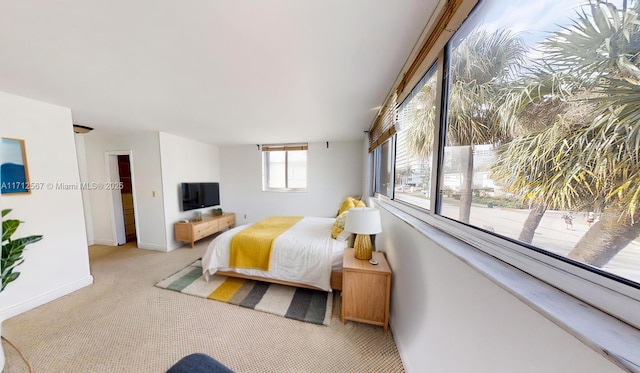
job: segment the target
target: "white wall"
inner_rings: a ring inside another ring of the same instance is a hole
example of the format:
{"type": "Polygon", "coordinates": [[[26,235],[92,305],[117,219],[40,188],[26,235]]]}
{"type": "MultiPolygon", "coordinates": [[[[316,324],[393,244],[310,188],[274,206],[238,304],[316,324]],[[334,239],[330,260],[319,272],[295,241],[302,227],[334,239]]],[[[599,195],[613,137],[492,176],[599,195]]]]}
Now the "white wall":
{"type": "MultiPolygon", "coordinates": [[[[173,226],[176,221],[192,218],[194,211],[182,212],[180,200],[180,182],[220,182],[219,147],[183,138],[165,133],[159,133],[161,158],[162,180],[164,195],[164,209],[166,225],[166,239],[168,252],[185,244],[174,240],[173,226]]],[[[198,210],[205,213],[212,208],[198,210]]]]}
{"type": "MultiPolygon", "coordinates": [[[[81,192],[84,209],[84,214],[86,225],[86,233],[88,244],[92,246],[95,242],[94,241],[93,222],[90,195],[90,191],[85,188],[81,188],[81,192]]],[[[88,181],[88,172],[86,160],[86,151],[85,147],[84,134],[75,134],[76,153],[78,164],[80,181],[84,182],[88,181]]]]}
{"type": "Polygon", "coordinates": [[[13,238],[37,234],[43,235],[43,240],[28,246],[24,254],[25,262],[17,268],[21,275],[2,292],[0,298],[0,320],[16,315],[93,283],[89,268],[88,253],[82,198],[80,190],[56,190],[56,183],[79,185],[79,173],[72,127],[71,111],[67,108],[48,104],[0,92],[0,133],[2,137],[24,139],[25,143],[29,176],[32,183],[43,183],[44,188],[28,194],[5,194],[0,198],[1,208],[14,210],[7,217],[24,221],[13,238]]]}
{"type": "Polygon", "coordinates": [[[221,189],[221,201],[223,210],[236,213],[237,224],[257,221],[272,215],[296,215],[326,217],[335,217],[341,201],[348,196],[359,196],[362,191],[362,141],[352,142],[330,142],[328,149],[325,143],[310,143],[308,150],[308,192],[294,193],[262,192],[262,156],[256,145],[228,146],[220,147],[221,189]]]}
{"type": "Polygon", "coordinates": [[[381,208],[383,232],[376,237],[376,248],[385,252],[393,271],[392,284],[391,324],[393,333],[407,371],[448,373],[461,372],[522,373],[621,372],[618,367],[512,295],[395,216],[381,208]]]}
{"type": "MultiPolygon", "coordinates": [[[[131,151],[131,168],[133,172],[138,246],[140,248],[167,251],[167,236],[164,215],[164,202],[162,182],[159,137],[158,132],[128,132],[118,133],[96,130],[84,135],[88,182],[105,183],[108,179],[108,174],[105,158],[105,154],[110,151],[131,151]]],[[[107,190],[90,190],[90,199],[94,238],[95,244],[115,245],[112,231],[111,204],[111,192],[107,190]]]]}

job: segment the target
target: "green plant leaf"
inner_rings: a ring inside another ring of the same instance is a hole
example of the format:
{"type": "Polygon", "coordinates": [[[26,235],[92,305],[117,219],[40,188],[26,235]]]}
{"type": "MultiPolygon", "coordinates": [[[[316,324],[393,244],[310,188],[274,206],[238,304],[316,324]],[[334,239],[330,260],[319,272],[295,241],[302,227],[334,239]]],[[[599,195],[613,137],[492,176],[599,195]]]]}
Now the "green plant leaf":
{"type": "Polygon", "coordinates": [[[4,242],[10,239],[11,235],[16,231],[19,226],[21,222],[19,220],[11,219],[10,220],[6,220],[2,222],[2,242],[4,242]]]}
{"type": "Polygon", "coordinates": [[[15,280],[19,277],[20,273],[18,272],[14,272],[16,273],[11,273],[5,277],[3,275],[2,282],[2,287],[0,291],[4,290],[9,283],[15,280]]]}
{"type": "Polygon", "coordinates": [[[23,247],[32,243],[38,242],[38,241],[42,240],[43,236],[41,235],[34,235],[30,236],[16,239],[11,241],[11,242],[23,247]]]}
{"type": "MultiPolygon", "coordinates": [[[[21,272],[14,272],[14,269],[24,262],[23,254],[27,245],[40,241],[44,237],[41,235],[34,235],[13,239],[11,238],[21,223],[21,221],[16,219],[3,220],[2,225],[3,232],[2,237],[2,254],[0,262],[0,271],[2,287],[0,288],[0,292],[4,290],[8,284],[16,280],[19,276],[21,272]]],[[[12,209],[5,209],[1,211],[4,218],[12,209]]]]}

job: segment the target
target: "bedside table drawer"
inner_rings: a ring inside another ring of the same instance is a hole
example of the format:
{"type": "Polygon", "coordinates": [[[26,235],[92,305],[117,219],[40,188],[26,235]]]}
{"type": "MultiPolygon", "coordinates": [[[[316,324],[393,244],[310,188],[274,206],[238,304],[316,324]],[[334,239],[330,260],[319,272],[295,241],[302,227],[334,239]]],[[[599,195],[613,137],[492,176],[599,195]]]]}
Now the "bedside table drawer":
{"type": "Polygon", "coordinates": [[[348,249],[344,251],[343,262],[342,311],[341,316],[343,323],[349,320],[383,326],[384,330],[388,331],[391,276],[391,271],[383,252],[373,252],[373,258],[378,261],[378,265],[372,265],[367,261],[354,258],[354,249],[348,249]]]}
{"type": "Polygon", "coordinates": [[[344,275],[343,292],[343,296],[350,300],[343,303],[344,310],[346,319],[347,318],[383,323],[385,320],[385,306],[387,299],[387,290],[386,288],[388,276],[368,273],[358,273],[347,271],[344,275]]]}

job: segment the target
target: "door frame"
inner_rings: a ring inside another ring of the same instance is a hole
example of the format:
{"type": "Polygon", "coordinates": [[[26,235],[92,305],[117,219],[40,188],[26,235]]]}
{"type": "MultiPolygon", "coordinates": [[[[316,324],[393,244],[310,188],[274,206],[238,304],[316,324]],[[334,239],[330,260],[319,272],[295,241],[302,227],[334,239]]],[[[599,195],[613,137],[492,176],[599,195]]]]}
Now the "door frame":
{"type": "MultiPolygon", "coordinates": [[[[129,155],[129,164],[131,176],[132,192],[136,237],[136,246],[139,247],[140,240],[137,199],[136,194],[133,155],[132,150],[121,150],[117,151],[105,151],[105,162],[107,174],[107,185],[117,185],[120,181],[120,177],[118,169],[118,155],[129,155]]],[[[120,189],[116,188],[106,188],[110,192],[111,202],[109,203],[112,233],[112,239],[116,246],[126,243],[126,237],[124,223],[124,218],[121,193],[120,189]]]]}

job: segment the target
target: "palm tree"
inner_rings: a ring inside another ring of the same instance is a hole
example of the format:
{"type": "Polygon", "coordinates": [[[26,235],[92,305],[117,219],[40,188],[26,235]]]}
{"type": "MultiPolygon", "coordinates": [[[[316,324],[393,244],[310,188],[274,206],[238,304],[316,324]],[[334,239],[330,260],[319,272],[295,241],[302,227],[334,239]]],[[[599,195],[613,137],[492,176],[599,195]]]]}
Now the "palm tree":
{"type": "Polygon", "coordinates": [[[501,149],[494,171],[509,183],[511,189],[520,192],[524,199],[541,206],[568,209],[579,209],[586,206],[603,209],[601,220],[592,226],[570,253],[568,257],[593,265],[602,266],[639,234],[637,221],[640,217],[640,109],[637,104],[640,99],[638,56],[640,52],[640,28],[638,24],[638,2],[633,3],[629,9],[625,0],[622,10],[600,0],[588,3],[591,17],[583,11],[572,26],[564,29],[545,41],[545,64],[540,70],[546,70],[548,74],[567,78],[566,87],[572,87],[573,103],[593,110],[593,115],[585,115],[585,122],[575,121],[569,124],[561,117],[548,128],[516,139],[506,148],[501,149]],[[508,166],[514,172],[508,177],[508,166]]]}
{"type": "Polygon", "coordinates": [[[579,42],[593,53],[584,53],[581,47],[578,53],[573,46],[566,52],[568,42],[555,46],[559,57],[568,52],[578,55],[570,67],[572,73],[591,83],[594,96],[589,100],[599,105],[596,118],[590,126],[583,128],[577,140],[584,148],[583,159],[593,172],[594,197],[603,204],[603,212],[600,220],[583,236],[568,256],[574,259],[597,266],[602,266],[640,234],[640,228],[637,223],[639,218],[640,174],[640,109],[637,104],[640,100],[640,73],[638,56],[640,52],[640,29],[639,20],[640,2],[624,0],[622,9],[617,9],[614,5],[598,1],[589,3],[592,19],[583,14],[577,20],[575,29],[562,35],[569,42],[579,42]]]}
{"type": "Polygon", "coordinates": [[[599,267],[603,266],[621,250],[640,235],[640,178],[640,139],[638,135],[640,124],[637,119],[631,123],[627,118],[640,116],[639,108],[631,109],[626,105],[611,107],[589,127],[585,129],[578,140],[584,147],[583,156],[585,163],[589,162],[593,177],[593,192],[596,200],[604,206],[600,220],[594,224],[569,253],[567,257],[599,267]]]}
{"type": "Polygon", "coordinates": [[[462,146],[466,148],[466,156],[464,156],[459,215],[459,220],[468,224],[471,210],[473,179],[473,153],[474,145],[483,144],[500,144],[509,141],[518,128],[517,116],[513,109],[521,96],[509,88],[518,75],[518,71],[524,63],[528,50],[522,40],[514,34],[504,29],[491,33],[484,31],[477,31],[472,34],[453,50],[451,61],[446,142],[445,146],[462,146]]]}
{"type": "Polygon", "coordinates": [[[437,84],[436,74],[432,74],[420,91],[412,98],[409,104],[404,110],[408,115],[407,119],[406,142],[407,149],[412,155],[421,160],[426,161],[432,156],[434,139],[433,138],[434,130],[436,125],[435,121],[436,109],[436,82],[437,84]]]}
{"type": "MultiPolygon", "coordinates": [[[[639,234],[638,220],[640,216],[638,201],[640,197],[640,153],[637,145],[631,146],[623,128],[614,125],[608,126],[602,121],[609,121],[613,116],[597,118],[591,125],[573,128],[560,118],[550,127],[544,130],[521,136],[499,149],[497,160],[493,165],[494,176],[500,179],[508,186],[507,190],[524,192],[523,199],[535,206],[525,225],[530,224],[533,215],[542,213],[548,208],[576,210],[603,210],[601,217],[580,240],[567,257],[599,267],[605,264],[639,234]]],[[[523,235],[532,231],[524,228],[520,238],[524,242],[523,235]]]]}
{"type": "MultiPolygon", "coordinates": [[[[510,140],[517,124],[515,113],[508,108],[514,107],[508,101],[519,99],[518,95],[505,88],[512,82],[518,69],[524,62],[527,49],[521,39],[513,33],[503,30],[499,30],[493,33],[478,31],[471,34],[454,49],[451,61],[447,134],[447,146],[464,146],[466,150],[460,201],[459,220],[468,224],[471,208],[473,173],[473,147],[478,144],[497,144],[510,140]]],[[[416,96],[408,131],[407,142],[408,150],[421,159],[429,159],[433,150],[435,122],[435,77],[427,82],[416,96]]]]}
{"type": "Polygon", "coordinates": [[[579,134],[573,126],[564,120],[563,116],[558,116],[555,122],[547,128],[517,137],[512,141],[497,149],[496,161],[492,165],[492,178],[502,183],[507,191],[521,195],[523,202],[530,204],[532,207],[518,239],[523,242],[531,243],[535,231],[546,209],[568,209],[581,210],[585,205],[592,206],[594,202],[584,197],[592,194],[592,173],[585,164],[579,161],[583,151],[575,139],[579,134]]]}
{"type": "MultiPolygon", "coordinates": [[[[566,199],[566,195],[555,195],[565,190],[562,176],[568,174],[559,174],[562,162],[576,159],[580,151],[576,146],[572,147],[565,141],[575,133],[575,129],[591,121],[595,105],[575,98],[585,94],[571,76],[538,68],[531,70],[535,73],[518,90],[521,98],[514,109],[523,125],[521,132],[514,140],[497,149],[497,158],[491,166],[491,179],[504,186],[505,191],[521,196],[522,202],[530,206],[529,214],[518,237],[519,241],[529,243],[533,242],[534,234],[547,209],[552,208],[567,209],[563,203],[566,199]]],[[[574,193],[571,197],[574,203],[579,196],[574,193]]]]}

